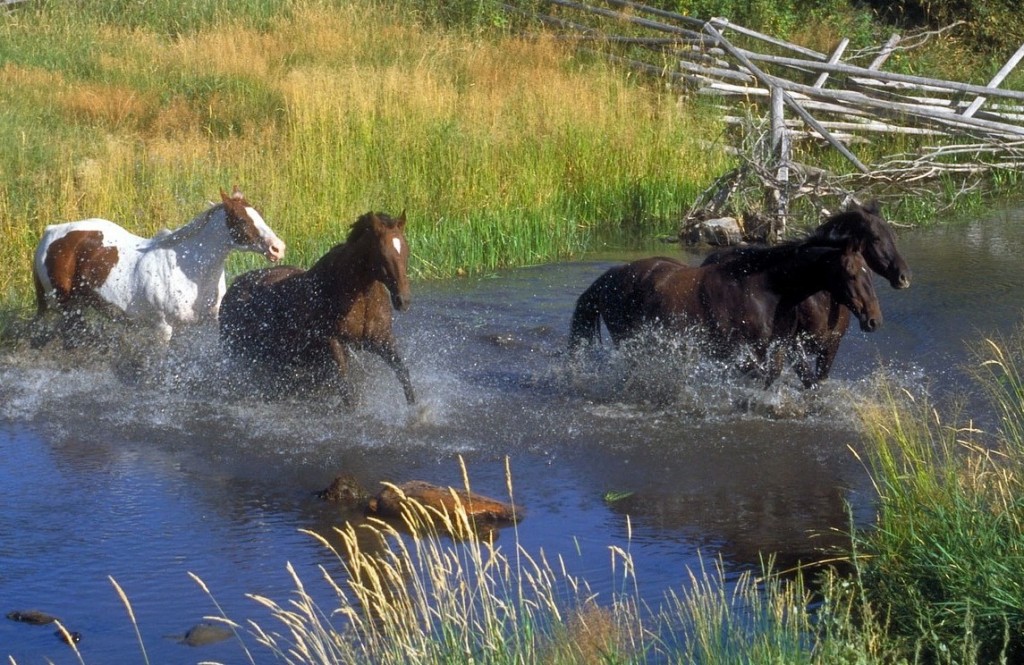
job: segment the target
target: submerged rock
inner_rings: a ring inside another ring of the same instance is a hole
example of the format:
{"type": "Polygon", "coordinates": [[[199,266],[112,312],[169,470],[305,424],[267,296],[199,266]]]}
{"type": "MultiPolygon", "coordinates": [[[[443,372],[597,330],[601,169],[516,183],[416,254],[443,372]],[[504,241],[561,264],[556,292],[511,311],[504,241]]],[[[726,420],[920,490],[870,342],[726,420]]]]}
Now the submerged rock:
{"type": "Polygon", "coordinates": [[[177,635],[167,636],[182,644],[193,647],[205,646],[223,641],[229,639],[234,636],[233,630],[224,625],[215,623],[203,622],[190,628],[182,635],[177,635]]]}
{"type": "Polygon", "coordinates": [[[29,610],[16,610],[8,612],[6,616],[11,620],[34,625],[43,625],[53,623],[58,618],[38,610],[33,609],[29,610]]]}
{"type": "Polygon", "coordinates": [[[336,476],[328,487],[316,493],[319,498],[330,502],[343,504],[355,508],[364,509],[370,498],[368,491],[351,475],[344,474],[336,476]]]}
{"type": "Polygon", "coordinates": [[[512,504],[464,490],[441,486],[418,480],[392,485],[388,484],[373,496],[351,475],[338,475],[328,487],[316,494],[322,499],[342,504],[362,511],[367,515],[391,518],[401,518],[406,502],[411,500],[443,513],[453,514],[460,506],[473,521],[499,526],[515,523],[524,517],[523,509],[512,504]]]}
{"type": "Polygon", "coordinates": [[[74,631],[70,631],[58,629],[53,634],[65,643],[71,645],[79,643],[82,639],[81,633],[74,631]]]}
{"type": "Polygon", "coordinates": [[[370,512],[387,517],[400,517],[405,502],[411,499],[423,505],[452,514],[460,506],[473,519],[496,523],[513,523],[522,518],[522,510],[515,506],[492,498],[461,490],[433,485],[424,481],[410,481],[400,485],[384,487],[377,495],[369,500],[367,508],[370,512]]]}

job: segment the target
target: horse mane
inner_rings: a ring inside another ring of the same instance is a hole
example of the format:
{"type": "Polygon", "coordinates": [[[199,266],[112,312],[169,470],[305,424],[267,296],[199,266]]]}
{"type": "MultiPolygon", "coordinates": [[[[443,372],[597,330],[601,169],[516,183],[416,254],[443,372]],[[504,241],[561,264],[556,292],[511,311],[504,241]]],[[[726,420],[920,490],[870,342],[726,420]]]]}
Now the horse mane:
{"type": "Polygon", "coordinates": [[[761,271],[769,267],[782,256],[793,257],[793,253],[798,246],[810,246],[844,248],[853,245],[862,250],[863,236],[862,230],[865,224],[877,220],[879,229],[883,230],[888,228],[881,216],[880,204],[876,199],[865,205],[851,204],[848,209],[830,216],[826,221],[802,237],[785,241],[774,245],[758,244],[741,245],[718,250],[708,255],[701,265],[727,263],[738,274],[748,274],[761,271]]]}
{"type": "Polygon", "coordinates": [[[164,248],[180,244],[194,237],[203,230],[218,208],[224,208],[223,204],[215,204],[199,214],[188,223],[178,229],[172,230],[162,229],[151,240],[151,249],[164,248]]]}
{"type": "Polygon", "coordinates": [[[812,242],[836,244],[840,246],[857,236],[863,235],[861,232],[865,224],[870,224],[878,228],[884,229],[886,225],[881,215],[880,204],[877,199],[864,206],[853,204],[846,210],[833,215],[811,232],[805,239],[812,242]],[[877,220],[878,224],[871,224],[877,220]]]}
{"type": "Polygon", "coordinates": [[[351,225],[345,240],[333,246],[312,265],[307,272],[308,275],[313,276],[326,272],[330,272],[330,267],[337,260],[345,261],[352,252],[357,251],[355,245],[366,233],[372,232],[374,216],[388,228],[393,228],[398,224],[397,220],[382,212],[375,213],[371,211],[363,214],[351,225]]]}
{"type": "Polygon", "coordinates": [[[387,214],[382,212],[375,213],[371,211],[360,216],[351,226],[345,241],[346,244],[356,241],[366,231],[372,228],[372,224],[374,216],[388,228],[394,228],[398,222],[387,214]]]}
{"type": "Polygon", "coordinates": [[[808,246],[805,239],[795,239],[778,243],[774,245],[750,245],[738,246],[723,254],[724,261],[715,261],[732,273],[744,275],[761,272],[784,261],[789,261],[799,249],[808,246]]]}

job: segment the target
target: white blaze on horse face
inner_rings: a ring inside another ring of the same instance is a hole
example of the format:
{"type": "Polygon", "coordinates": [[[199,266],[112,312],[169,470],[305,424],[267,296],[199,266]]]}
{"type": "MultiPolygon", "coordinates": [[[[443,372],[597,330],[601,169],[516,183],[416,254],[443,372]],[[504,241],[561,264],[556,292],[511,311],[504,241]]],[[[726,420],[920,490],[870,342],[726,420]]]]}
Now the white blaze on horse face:
{"type": "Polygon", "coordinates": [[[273,262],[276,262],[283,258],[285,251],[285,244],[273,231],[265,221],[257,210],[251,207],[246,207],[246,212],[258,231],[265,246],[264,255],[273,262]]]}
{"type": "Polygon", "coordinates": [[[392,243],[397,253],[402,254],[402,244],[400,239],[396,237],[392,239],[392,243]]]}

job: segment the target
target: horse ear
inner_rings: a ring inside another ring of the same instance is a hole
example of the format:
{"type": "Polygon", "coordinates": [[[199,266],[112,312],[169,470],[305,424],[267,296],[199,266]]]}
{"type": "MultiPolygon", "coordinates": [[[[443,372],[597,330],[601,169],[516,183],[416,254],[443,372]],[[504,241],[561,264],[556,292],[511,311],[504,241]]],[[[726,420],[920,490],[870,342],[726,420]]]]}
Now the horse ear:
{"type": "Polygon", "coordinates": [[[223,203],[226,204],[229,202],[229,198],[227,194],[222,187],[221,189],[220,187],[220,193],[222,200],[223,203]]]}
{"type": "Polygon", "coordinates": [[[399,229],[404,229],[406,222],[406,211],[404,208],[397,219],[397,225],[399,229]]]}
{"type": "Polygon", "coordinates": [[[881,217],[881,204],[880,200],[876,198],[871,200],[867,205],[863,206],[863,210],[868,213],[877,216],[881,217]]]}
{"type": "Polygon", "coordinates": [[[238,200],[244,200],[244,195],[237,184],[233,184],[232,198],[238,200]]]}

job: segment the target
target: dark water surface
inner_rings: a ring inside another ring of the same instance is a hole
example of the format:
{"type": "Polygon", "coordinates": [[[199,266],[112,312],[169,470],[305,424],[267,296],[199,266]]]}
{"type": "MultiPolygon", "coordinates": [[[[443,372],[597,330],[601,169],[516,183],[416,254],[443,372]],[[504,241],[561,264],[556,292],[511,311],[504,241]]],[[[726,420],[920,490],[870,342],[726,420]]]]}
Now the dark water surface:
{"type": "MultiPolygon", "coordinates": [[[[343,469],[366,482],[418,480],[461,485],[458,457],[464,458],[474,491],[506,498],[505,457],[509,459],[515,498],[528,512],[517,533],[523,549],[558,558],[606,601],[621,582],[612,576],[610,546],[629,549],[643,599],[657,607],[667,589],[682,590],[699,558],[721,556],[730,574],[758,564],[760,551],[776,552],[784,565],[838,541],[833,530],[846,528],[848,501],[862,524],[872,519],[870,480],[848,447],[860,445],[848,404],[873,395],[882,379],[941,398],[968,390],[966,341],[1014,331],[1021,315],[1024,212],[1018,208],[945,229],[902,232],[899,243],[914,272],[911,290],[896,292],[876,278],[886,322],[878,333],[849,332],[830,381],[811,394],[796,390],[792,375],[767,394],[726,376],[717,368],[662,353],[645,354],[642,376],[628,375],[621,354],[610,352],[576,368],[562,354],[575,297],[608,267],[634,255],[616,254],[582,262],[511,271],[488,278],[416,285],[414,307],[395,320],[421,404],[408,409],[393,375],[373,358],[359,362],[361,402],[350,410],[327,398],[264,402],[237,383],[217,352],[215,333],[197,332],[193,349],[174,347],[167,359],[140,370],[130,352],[98,358],[49,350],[12,352],[0,360],[0,612],[34,608],[56,615],[84,637],[79,646],[86,664],[143,663],[135,631],[109,578],[114,577],[131,602],[151,662],[244,661],[246,655],[235,641],[194,649],[169,639],[218,609],[188,573],[199,576],[231,619],[277,626],[245,593],[263,594],[284,603],[295,588],[285,568],[290,561],[328,610],[331,595],[319,582],[318,564],[337,572],[337,559],[300,528],[328,535],[341,513],[311,497],[343,469]],[[634,493],[616,504],[603,499],[611,491],[634,493]]],[[[22,664],[78,662],[49,626],[35,627],[0,618],[0,652],[22,664]]],[[[498,540],[511,552],[515,534],[505,530],[498,540]]],[[[258,663],[272,658],[248,639],[258,663]]],[[[665,245],[658,252],[677,256],[679,248],[665,245]]]]}

